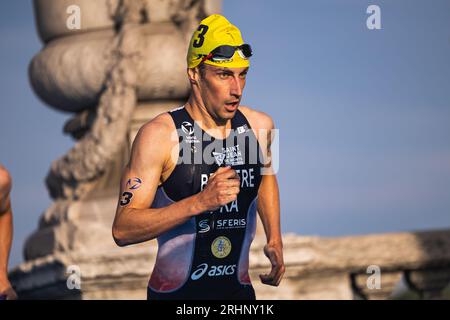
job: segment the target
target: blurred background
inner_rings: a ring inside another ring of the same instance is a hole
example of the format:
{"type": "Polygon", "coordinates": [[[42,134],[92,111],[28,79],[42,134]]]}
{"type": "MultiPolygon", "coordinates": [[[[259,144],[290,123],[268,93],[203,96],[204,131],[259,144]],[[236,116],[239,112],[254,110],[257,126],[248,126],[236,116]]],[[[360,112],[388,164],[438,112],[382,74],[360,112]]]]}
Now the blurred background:
{"type": "MultiPolygon", "coordinates": [[[[345,0],[284,1],[226,0],[222,2],[222,13],[241,30],[245,41],[252,45],[254,52],[242,103],[271,114],[280,135],[280,168],[278,174],[281,197],[282,228],[284,233],[293,233],[303,236],[323,236],[328,237],[449,228],[450,221],[450,2],[446,0],[425,1],[421,0],[377,1],[345,0]],[[370,15],[365,11],[373,3],[381,8],[381,30],[369,30],[366,23],[370,15]]],[[[35,94],[29,83],[28,68],[31,60],[43,47],[36,29],[32,1],[0,1],[0,37],[1,41],[0,78],[0,163],[10,170],[14,184],[12,194],[15,232],[10,261],[10,267],[23,263],[22,252],[25,240],[37,227],[40,216],[51,203],[44,181],[52,161],[67,152],[76,142],[62,132],[62,128],[71,115],[48,107],[35,94]]]]}

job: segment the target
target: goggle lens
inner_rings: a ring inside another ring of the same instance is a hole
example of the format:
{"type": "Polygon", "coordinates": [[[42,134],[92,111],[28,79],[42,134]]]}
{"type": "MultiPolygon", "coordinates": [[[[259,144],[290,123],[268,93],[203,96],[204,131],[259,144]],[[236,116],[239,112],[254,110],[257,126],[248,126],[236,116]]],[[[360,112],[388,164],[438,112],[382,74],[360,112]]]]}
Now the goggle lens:
{"type": "Polygon", "coordinates": [[[215,49],[206,57],[203,59],[205,60],[209,59],[213,61],[225,61],[230,60],[233,56],[236,50],[238,50],[239,55],[244,59],[249,59],[252,55],[252,51],[251,46],[247,44],[244,44],[240,46],[232,46],[226,45],[220,46],[215,49]]]}

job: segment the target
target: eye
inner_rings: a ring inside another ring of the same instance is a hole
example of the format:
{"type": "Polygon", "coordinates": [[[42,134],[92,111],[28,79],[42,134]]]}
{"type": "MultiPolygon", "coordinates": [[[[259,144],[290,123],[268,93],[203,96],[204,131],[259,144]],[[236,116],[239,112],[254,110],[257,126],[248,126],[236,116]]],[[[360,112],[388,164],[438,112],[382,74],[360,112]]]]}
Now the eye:
{"type": "Polygon", "coordinates": [[[241,75],[240,73],[240,78],[245,79],[247,75],[247,73],[242,73],[241,75]]]}
{"type": "Polygon", "coordinates": [[[219,78],[222,79],[228,79],[230,75],[227,73],[219,73],[219,78]]]}

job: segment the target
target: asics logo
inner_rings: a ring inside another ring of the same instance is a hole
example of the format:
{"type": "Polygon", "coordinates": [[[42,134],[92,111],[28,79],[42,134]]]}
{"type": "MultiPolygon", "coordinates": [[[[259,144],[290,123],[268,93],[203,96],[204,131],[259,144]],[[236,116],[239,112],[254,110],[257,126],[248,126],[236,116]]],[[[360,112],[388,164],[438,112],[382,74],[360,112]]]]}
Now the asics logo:
{"type": "Polygon", "coordinates": [[[202,278],[206,273],[208,277],[227,276],[232,275],[235,273],[236,269],[236,265],[227,265],[211,266],[208,272],[208,264],[206,263],[201,263],[197,268],[191,275],[191,279],[195,281],[201,278],[202,278]]]}

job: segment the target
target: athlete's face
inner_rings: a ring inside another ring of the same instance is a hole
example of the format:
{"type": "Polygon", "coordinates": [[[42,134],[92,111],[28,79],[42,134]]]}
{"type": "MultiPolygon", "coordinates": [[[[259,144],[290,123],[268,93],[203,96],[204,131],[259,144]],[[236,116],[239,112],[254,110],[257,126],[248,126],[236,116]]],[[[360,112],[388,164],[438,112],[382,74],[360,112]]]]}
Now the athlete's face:
{"type": "Polygon", "coordinates": [[[246,76],[249,68],[232,68],[218,67],[205,64],[202,71],[199,71],[199,77],[198,86],[201,97],[205,106],[210,114],[217,119],[226,120],[233,118],[241,100],[246,81],[246,76]]]}

